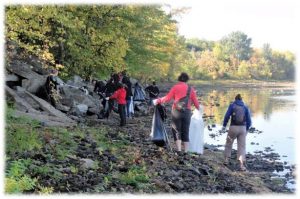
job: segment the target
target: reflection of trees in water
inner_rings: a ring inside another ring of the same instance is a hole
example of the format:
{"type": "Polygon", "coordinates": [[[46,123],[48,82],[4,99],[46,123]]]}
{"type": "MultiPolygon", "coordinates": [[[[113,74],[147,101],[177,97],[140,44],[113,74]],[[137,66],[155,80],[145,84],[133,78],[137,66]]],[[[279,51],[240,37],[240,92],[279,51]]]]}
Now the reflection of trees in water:
{"type": "Polygon", "coordinates": [[[233,88],[226,90],[203,90],[199,89],[201,94],[200,103],[205,104],[205,111],[204,111],[207,116],[214,116],[214,119],[209,121],[209,123],[217,123],[222,124],[224,116],[230,103],[234,101],[236,95],[241,93],[244,102],[250,109],[252,117],[259,115],[263,115],[265,120],[270,120],[271,115],[275,111],[279,111],[285,109],[288,104],[289,103],[285,103],[286,106],[282,106],[282,104],[279,104],[271,98],[272,94],[272,89],[249,89],[233,88]]]}

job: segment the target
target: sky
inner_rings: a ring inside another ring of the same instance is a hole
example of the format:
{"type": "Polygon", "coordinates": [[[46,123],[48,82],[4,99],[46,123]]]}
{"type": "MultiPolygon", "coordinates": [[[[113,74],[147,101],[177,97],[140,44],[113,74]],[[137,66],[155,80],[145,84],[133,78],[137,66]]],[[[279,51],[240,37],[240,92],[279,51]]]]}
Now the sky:
{"type": "Polygon", "coordinates": [[[297,37],[297,26],[299,27],[299,21],[297,25],[297,14],[299,3],[295,0],[222,0],[200,0],[198,1],[183,1],[186,3],[181,3],[177,0],[176,3],[171,3],[172,7],[179,7],[181,6],[190,7],[189,12],[177,19],[179,22],[179,33],[187,38],[196,38],[216,41],[234,31],[241,31],[251,38],[253,47],[261,48],[264,43],[269,43],[271,48],[284,51],[285,50],[289,50],[293,52],[297,51],[299,43],[297,37]]]}

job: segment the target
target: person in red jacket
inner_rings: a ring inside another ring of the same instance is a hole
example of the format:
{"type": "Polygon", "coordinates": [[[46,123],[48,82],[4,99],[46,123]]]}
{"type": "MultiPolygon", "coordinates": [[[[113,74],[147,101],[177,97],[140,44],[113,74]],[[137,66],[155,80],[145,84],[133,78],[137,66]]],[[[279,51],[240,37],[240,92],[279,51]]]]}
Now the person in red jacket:
{"type": "Polygon", "coordinates": [[[189,144],[189,129],[191,117],[191,104],[193,103],[195,107],[199,110],[199,103],[194,88],[190,88],[190,93],[188,97],[187,103],[185,106],[184,111],[178,109],[179,100],[187,96],[188,89],[190,86],[186,83],[189,79],[189,76],[185,73],[181,73],[178,79],[179,82],[175,85],[174,85],[166,96],[153,100],[153,104],[155,105],[171,101],[174,98],[174,102],[172,106],[172,120],[171,124],[174,137],[176,143],[177,151],[181,151],[181,145],[183,141],[184,147],[184,151],[187,152],[189,144]]]}
{"type": "Polygon", "coordinates": [[[121,84],[123,83],[118,83],[117,85],[117,89],[113,94],[112,96],[106,98],[106,100],[113,99],[117,100],[118,106],[118,110],[120,118],[120,126],[125,126],[126,124],[126,113],[125,109],[126,105],[126,92],[125,85],[121,84]]]}

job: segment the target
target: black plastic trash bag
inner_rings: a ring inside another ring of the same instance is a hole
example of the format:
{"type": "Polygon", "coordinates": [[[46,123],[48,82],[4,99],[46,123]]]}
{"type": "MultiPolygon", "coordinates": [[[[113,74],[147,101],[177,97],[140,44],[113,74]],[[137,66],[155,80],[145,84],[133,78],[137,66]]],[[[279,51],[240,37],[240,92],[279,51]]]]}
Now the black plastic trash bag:
{"type": "Polygon", "coordinates": [[[167,117],[166,110],[165,106],[164,106],[160,104],[159,104],[156,106],[159,112],[163,122],[165,121],[167,117]]]}
{"type": "Polygon", "coordinates": [[[105,100],[104,103],[104,107],[100,112],[98,115],[98,119],[102,119],[110,117],[109,116],[109,111],[110,113],[109,108],[109,101],[104,99],[105,100]]]}
{"type": "Polygon", "coordinates": [[[170,149],[169,139],[164,125],[161,116],[160,112],[157,106],[155,106],[155,108],[152,123],[152,128],[150,136],[151,136],[151,139],[155,145],[162,147],[165,146],[170,149]]]}

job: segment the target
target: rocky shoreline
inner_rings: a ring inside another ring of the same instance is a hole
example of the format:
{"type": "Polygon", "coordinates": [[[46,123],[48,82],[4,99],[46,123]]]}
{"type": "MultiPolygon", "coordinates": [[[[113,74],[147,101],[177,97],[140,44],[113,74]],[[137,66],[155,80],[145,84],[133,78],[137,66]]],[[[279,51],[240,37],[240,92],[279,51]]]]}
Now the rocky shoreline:
{"type": "MultiPolygon", "coordinates": [[[[53,193],[155,193],[186,193],[201,194],[234,193],[258,194],[265,193],[287,193],[292,194],[296,190],[291,190],[286,187],[287,180],[294,177],[294,166],[290,167],[291,172],[287,174],[286,178],[280,178],[274,174],[274,170],[282,170],[286,165],[277,161],[275,153],[269,154],[260,153],[252,154],[247,154],[247,172],[238,171],[234,150],[230,166],[222,165],[222,151],[215,146],[206,146],[203,155],[182,153],[178,154],[156,146],[149,139],[151,128],[151,115],[132,119],[128,121],[128,125],[123,128],[118,127],[118,115],[113,113],[108,120],[88,119],[75,130],[70,129],[66,132],[55,131],[52,135],[47,127],[38,126],[45,140],[45,131],[50,135],[40,151],[26,151],[12,155],[11,160],[7,162],[8,166],[15,159],[30,160],[27,172],[32,178],[37,178],[42,187],[53,187],[53,193]],[[57,147],[71,149],[63,157],[59,156],[57,147]]],[[[36,190],[31,190],[27,192],[35,194],[36,190]]]]}

